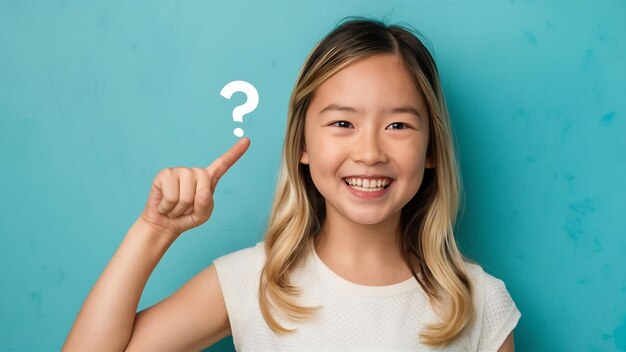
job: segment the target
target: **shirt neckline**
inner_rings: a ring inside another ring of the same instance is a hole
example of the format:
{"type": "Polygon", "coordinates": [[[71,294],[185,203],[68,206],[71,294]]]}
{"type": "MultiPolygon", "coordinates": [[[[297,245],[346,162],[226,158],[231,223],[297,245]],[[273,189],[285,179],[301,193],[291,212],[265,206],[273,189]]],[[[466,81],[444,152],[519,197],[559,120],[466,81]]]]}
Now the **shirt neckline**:
{"type": "Polygon", "coordinates": [[[317,254],[314,245],[311,245],[311,253],[317,272],[321,279],[328,282],[336,288],[350,295],[362,297],[391,297],[417,290],[420,286],[417,280],[413,277],[401,282],[395,284],[382,286],[373,286],[358,284],[350,281],[342,277],[330,269],[321,259],[317,254]]]}

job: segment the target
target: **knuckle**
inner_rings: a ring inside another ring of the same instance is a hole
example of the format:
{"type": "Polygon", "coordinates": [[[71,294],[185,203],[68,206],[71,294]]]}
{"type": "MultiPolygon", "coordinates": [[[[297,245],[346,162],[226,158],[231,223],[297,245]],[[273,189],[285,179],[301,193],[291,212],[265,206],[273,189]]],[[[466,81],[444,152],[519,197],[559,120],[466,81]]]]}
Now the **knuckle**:
{"type": "Polygon", "coordinates": [[[186,168],[182,167],[178,169],[178,172],[180,176],[187,177],[193,174],[193,172],[188,168],[186,168]]]}
{"type": "Polygon", "coordinates": [[[199,189],[197,193],[200,197],[207,198],[212,198],[212,193],[210,189],[208,188],[201,188],[203,189],[199,189]]]}
{"type": "Polygon", "coordinates": [[[157,175],[157,178],[162,179],[166,179],[170,177],[173,173],[173,168],[165,168],[161,170],[160,170],[157,175]]]}
{"type": "Polygon", "coordinates": [[[163,197],[163,201],[167,204],[174,204],[178,202],[178,197],[175,196],[171,194],[164,194],[163,197]]]}
{"type": "Polygon", "coordinates": [[[200,168],[194,168],[193,171],[197,179],[198,181],[207,177],[207,170],[200,168]]]}

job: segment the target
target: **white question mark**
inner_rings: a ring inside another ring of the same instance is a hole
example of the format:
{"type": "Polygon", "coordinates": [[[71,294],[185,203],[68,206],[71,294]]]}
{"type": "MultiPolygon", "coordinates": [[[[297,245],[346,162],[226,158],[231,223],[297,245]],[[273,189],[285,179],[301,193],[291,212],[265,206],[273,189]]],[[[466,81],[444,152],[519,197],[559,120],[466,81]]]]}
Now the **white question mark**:
{"type": "MultiPolygon", "coordinates": [[[[236,81],[232,81],[222,88],[220,95],[229,100],[235,92],[242,92],[248,97],[245,103],[234,108],[232,115],[233,121],[243,123],[243,116],[255,110],[259,102],[259,97],[258,92],[253,85],[245,81],[238,80],[236,81]]],[[[237,128],[232,132],[238,137],[242,137],[244,133],[243,129],[237,128]]]]}

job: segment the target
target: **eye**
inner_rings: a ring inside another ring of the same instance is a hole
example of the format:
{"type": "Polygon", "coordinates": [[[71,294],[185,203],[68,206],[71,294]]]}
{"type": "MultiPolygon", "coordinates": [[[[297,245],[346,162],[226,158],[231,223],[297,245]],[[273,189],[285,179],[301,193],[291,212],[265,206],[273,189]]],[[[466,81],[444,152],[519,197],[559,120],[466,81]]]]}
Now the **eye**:
{"type": "Polygon", "coordinates": [[[400,122],[395,122],[391,124],[387,127],[392,127],[392,129],[407,129],[409,126],[404,123],[400,122]]]}
{"type": "Polygon", "coordinates": [[[330,125],[342,128],[349,128],[352,124],[349,122],[345,121],[341,120],[343,121],[337,121],[330,125]]]}

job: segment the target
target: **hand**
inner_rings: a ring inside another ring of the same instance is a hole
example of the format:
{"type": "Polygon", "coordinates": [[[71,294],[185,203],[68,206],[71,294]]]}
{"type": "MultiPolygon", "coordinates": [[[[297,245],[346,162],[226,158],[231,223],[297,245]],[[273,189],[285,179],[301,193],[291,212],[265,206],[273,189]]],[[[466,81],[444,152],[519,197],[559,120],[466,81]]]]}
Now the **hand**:
{"type": "Polygon", "coordinates": [[[151,191],[145,208],[140,218],[155,230],[176,237],[188,230],[199,226],[209,219],[214,206],[213,196],[218,181],[235,162],[243,155],[250,145],[250,140],[244,137],[235,143],[228,151],[218,158],[207,168],[186,168],[182,167],[162,169],[153,180],[151,191]]]}

